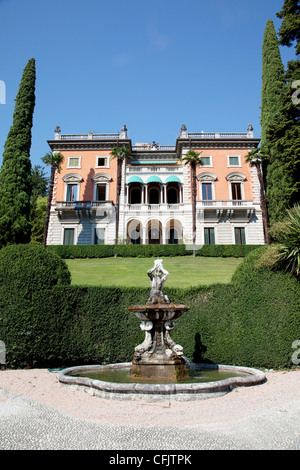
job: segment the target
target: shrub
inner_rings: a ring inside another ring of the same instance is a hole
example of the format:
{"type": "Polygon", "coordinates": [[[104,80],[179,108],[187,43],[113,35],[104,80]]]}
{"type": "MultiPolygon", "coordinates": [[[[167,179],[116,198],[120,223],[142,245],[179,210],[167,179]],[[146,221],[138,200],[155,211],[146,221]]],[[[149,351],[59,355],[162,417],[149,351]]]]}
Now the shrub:
{"type": "Polygon", "coordinates": [[[53,287],[57,285],[61,285],[70,284],[71,280],[70,273],[66,264],[56,253],[46,250],[42,246],[36,245],[24,245],[12,245],[4,247],[0,251],[0,289],[17,291],[21,297],[28,298],[36,291],[53,287]]]}
{"type": "Polygon", "coordinates": [[[261,269],[267,268],[268,269],[278,269],[281,265],[280,261],[281,257],[281,250],[280,245],[276,244],[273,244],[268,246],[258,259],[255,265],[256,268],[261,269]]]}
{"type": "MultiPolygon", "coordinates": [[[[154,257],[159,257],[192,256],[192,251],[185,245],[173,245],[168,245],[51,245],[47,247],[48,250],[55,252],[63,259],[90,258],[102,258],[115,256],[126,257],[139,257],[143,258],[154,257]]],[[[197,247],[196,256],[215,257],[245,257],[252,251],[260,247],[258,245],[206,245],[197,247]]]]}
{"type": "Polygon", "coordinates": [[[283,232],[285,232],[287,228],[287,222],[285,221],[278,221],[271,226],[269,230],[270,237],[272,242],[277,243],[281,243],[282,241],[282,236],[283,232]]]}
{"type": "Polygon", "coordinates": [[[3,248],[0,252],[0,338],[5,342],[8,353],[8,360],[11,367],[21,367],[27,365],[33,365],[39,361],[39,357],[44,357],[43,348],[45,344],[41,342],[41,338],[48,335],[52,329],[52,334],[56,334],[55,322],[60,314],[60,306],[57,307],[54,323],[50,321],[49,293],[57,286],[68,286],[71,280],[67,265],[57,254],[47,250],[43,246],[33,245],[13,245],[3,248]],[[36,303],[35,299],[36,293],[42,294],[43,309],[36,313],[36,303]]]}

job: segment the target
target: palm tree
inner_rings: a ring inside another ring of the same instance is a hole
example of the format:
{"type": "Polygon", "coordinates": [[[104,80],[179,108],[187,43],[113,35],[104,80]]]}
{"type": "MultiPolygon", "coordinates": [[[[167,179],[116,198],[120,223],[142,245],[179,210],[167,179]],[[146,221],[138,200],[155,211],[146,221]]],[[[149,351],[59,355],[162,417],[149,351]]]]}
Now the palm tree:
{"type": "Polygon", "coordinates": [[[246,162],[250,164],[251,167],[255,166],[257,170],[257,173],[260,185],[260,196],[262,213],[264,234],[265,243],[268,245],[270,244],[269,227],[267,205],[265,194],[263,176],[261,166],[262,162],[266,161],[270,156],[262,150],[257,148],[249,152],[246,158],[246,162]]]}
{"type": "Polygon", "coordinates": [[[51,172],[49,184],[49,189],[47,201],[47,208],[45,220],[43,239],[43,246],[46,247],[47,237],[50,218],[51,205],[52,201],[54,185],[55,171],[61,172],[61,164],[63,161],[63,155],[59,152],[54,152],[56,153],[49,152],[41,159],[47,166],[51,165],[51,172]]]}
{"type": "Polygon", "coordinates": [[[131,159],[130,151],[129,148],[122,146],[124,147],[114,147],[111,153],[112,159],[117,158],[117,180],[116,203],[116,221],[115,240],[115,244],[118,244],[119,228],[119,214],[120,202],[120,198],[122,183],[122,173],[123,161],[126,161],[127,159],[131,159]]]}
{"type": "Polygon", "coordinates": [[[191,181],[192,203],[192,220],[193,242],[193,256],[196,257],[196,200],[197,195],[196,172],[196,166],[198,165],[203,166],[203,161],[200,156],[202,152],[195,152],[194,150],[190,150],[182,160],[185,161],[185,164],[189,164],[191,169],[191,181]]]}

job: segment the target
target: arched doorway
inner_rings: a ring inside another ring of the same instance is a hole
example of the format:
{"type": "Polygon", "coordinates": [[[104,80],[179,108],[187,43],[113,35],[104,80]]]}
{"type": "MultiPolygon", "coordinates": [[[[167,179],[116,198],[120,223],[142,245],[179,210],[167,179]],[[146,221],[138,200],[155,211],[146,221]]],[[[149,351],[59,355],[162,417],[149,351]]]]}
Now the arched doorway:
{"type": "Polygon", "coordinates": [[[161,223],[157,220],[150,220],[147,225],[148,241],[149,244],[161,244],[162,240],[162,227],[161,223]]]}
{"type": "Polygon", "coordinates": [[[142,231],[140,222],[137,220],[131,220],[127,225],[127,238],[129,242],[135,245],[138,245],[142,243],[142,231]]]}
{"type": "Polygon", "coordinates": [[[175,219],[172,219],[167,223],[166,228],[166,240],[168,244],[178,244],[180,240],[182,240],[183,236],[183,232],[182,225],[179,221],[175,219]]]}

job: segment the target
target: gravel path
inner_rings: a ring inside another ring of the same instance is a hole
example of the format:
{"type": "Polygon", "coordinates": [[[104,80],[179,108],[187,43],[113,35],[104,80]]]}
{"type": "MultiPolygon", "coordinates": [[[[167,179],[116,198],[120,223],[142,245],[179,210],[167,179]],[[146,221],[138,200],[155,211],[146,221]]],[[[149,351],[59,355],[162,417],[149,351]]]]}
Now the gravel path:
{"type": "Polygon", "coordinates": [[[300,370],[285,372],[267,372],[267,382],[259,386],[238,388],[221,397],[189,402],[173,402],[145,403],[130,401],[107,400],[91,396],[82,390],[75,390],[58,382],[55,374],[43,369],[0,371],[0,449],[19,449],[23,450],[36,449],[65,449],[150,450],[253,449],[279,450],[300,449],[300,370]]]}

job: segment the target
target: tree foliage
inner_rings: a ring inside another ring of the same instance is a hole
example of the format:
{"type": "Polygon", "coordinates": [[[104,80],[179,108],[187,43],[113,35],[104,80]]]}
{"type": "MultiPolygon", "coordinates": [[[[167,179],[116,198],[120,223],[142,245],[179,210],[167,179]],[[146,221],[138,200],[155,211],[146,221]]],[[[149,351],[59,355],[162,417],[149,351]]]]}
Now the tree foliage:
{"type": "Polygon", "coordinates": [[[32,169],[32,200],[36,200],[39,197],[46,197],[48,193],[49,178],[46,174],[43,167],[40,165],[35,165],[32,169]]]}
{"type": "Polygon", "coordinates": [[[281,256],[280,260],[286,270],[300,279],[300,204],[296,204],[293,208],[287,211],[286,223],[286,227],[282,234],[282,243],[280,252],[281,256]]]}
{"type": "Polygon", "coordinates": [[[262,51],[262,76],[261,109],[261,145],[268,153],[270,149],[270,143],[268,137],[268,131],[270,127],[277,119],[281,117],[283,105],[283,98],[287,90],[284,68],[281,58],[278,41],[273,21],[268,19],[265,30],[262,51]]]}
{"type": "Polygon", "coordinates": [[[262,213],[264,233],[265,244],[270,244],[269,225],[267,207],[264,184],[263,176],[262,171],[262,166],[264,162],[268,160],[269,156],[265,151],[259,148],[250,151],[246,158],[246,162],[250,164],[251,167],[255,167],[257,171],[258,178],[260,186],[260,196],[262,213]]]}
{"type": "Polygon", "coordinates": [[[277,15],[281,19],[283,20],[279,32],[281,45],[290,47],[296,42],[295,49],[296,47],[296,55],[300,55],[300,4],[299,0],[285,0],[281,10],[277,15]]]}
{"type": "Polygon", "coordinates": [[[31,217],[32,228],[31,231],[31,243],[38,244],[42,244],[43,240],[43,236],[47,209],[47,197],[43,197],[39,196],[36,199],[32,208],[31,217]]]}
{"type": "Polygon", "coordinates": [[[0,246],[12,243],[29,243],[31,226],[30,219],[30,212],[31,208],[30,201],[32,186],[30,154],[31,142],[31,131],[33,123],[33,116],[35,104],[35,81],[36,77],[35,66],[35,59],[30,59],[24,69],[17,95],[13,117],[13,122],[8,134],[4,147],[3,160],[0,176],[0,246]]]}
{"type": "MultiPolygon", "coordinates": [[[[293,85],[295,81],[299,79],[300,61],[290,61],[286,73],[280,58],[279,43],[272,20],[268,20],[266,27],[263,46],[262,102],[261,124],[262,128],[262,145],[270,155],[268,165],[264,167],[264,173],[269,220],[271,225],[282,219],[287,209],[299,201],[300,176],[300,147],[299,108],[292,98],[294,92],[293,85]]],[[[299,21],[298,15],[299,1],[291,0],[285,0],[282,10],[278,15],[283,20],[280,32],[280,43],[290,46],[297,37],[293,25],[299,21]]]]}

